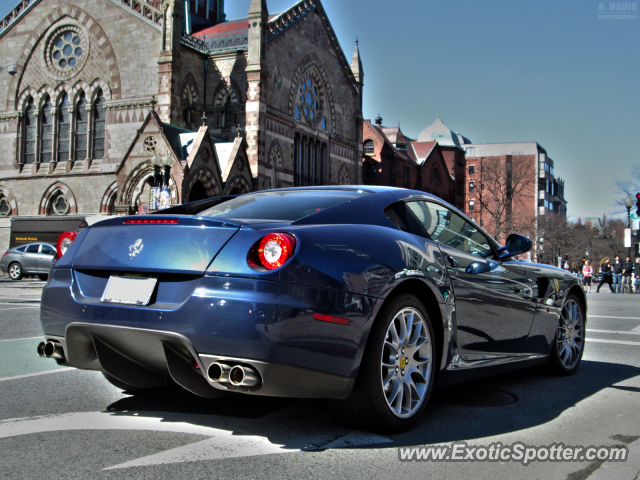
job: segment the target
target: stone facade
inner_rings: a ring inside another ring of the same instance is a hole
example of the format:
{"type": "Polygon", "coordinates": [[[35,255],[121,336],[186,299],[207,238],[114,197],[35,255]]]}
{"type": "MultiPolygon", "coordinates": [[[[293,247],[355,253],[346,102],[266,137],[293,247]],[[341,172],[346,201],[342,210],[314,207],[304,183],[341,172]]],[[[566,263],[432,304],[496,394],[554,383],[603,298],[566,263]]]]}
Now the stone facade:
{"type": "Polygon", "coordinates": [[[224,21],[223,2],[209,1],[209,11],[197,11],[196,2],[190,1],[191,14],[182,0],[22,0],[0,23],[0,47],[6,67],[0,71],[0,216],[137,213],[153,176],[152,157],[167,159],[171,167],[172,203],[180,203],[206,196],[288,186],[348,183],[356,184],[361,182],[363,70],[357,47],[350,64],[341,49],[320,0],[302,0],[280,15],[270,17],[265,0],[252,0],[248,19],[224,21]]]}

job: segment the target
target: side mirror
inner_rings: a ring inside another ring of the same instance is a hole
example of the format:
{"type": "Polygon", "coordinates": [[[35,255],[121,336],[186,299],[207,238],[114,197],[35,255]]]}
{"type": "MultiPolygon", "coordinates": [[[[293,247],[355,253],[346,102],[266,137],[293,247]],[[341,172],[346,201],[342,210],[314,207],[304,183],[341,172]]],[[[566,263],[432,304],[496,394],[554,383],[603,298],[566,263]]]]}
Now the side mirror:
{"type": "Polygon", "coordinates": [[[528,238],[524,236],[517,234],[510,234],[507,239],[506,244],[504,252],[500,252],[500,258],[503,259],[528,252],[532,249],[532,241],[528,238]]]}

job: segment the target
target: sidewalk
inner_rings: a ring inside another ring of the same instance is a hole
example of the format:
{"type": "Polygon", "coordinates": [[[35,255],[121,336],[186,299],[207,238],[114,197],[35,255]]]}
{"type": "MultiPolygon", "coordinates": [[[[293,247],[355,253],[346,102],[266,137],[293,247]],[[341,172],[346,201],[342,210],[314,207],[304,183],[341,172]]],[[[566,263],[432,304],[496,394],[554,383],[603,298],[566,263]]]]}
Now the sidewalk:
{"type": "Polygon", "coordinates": [[[629,457],[626,462],[604,462],[599,469],[589,476],[587,480],[636,480],[640,475],[640,440],[637,440],[628,445],[629,451],[629,457]]]}

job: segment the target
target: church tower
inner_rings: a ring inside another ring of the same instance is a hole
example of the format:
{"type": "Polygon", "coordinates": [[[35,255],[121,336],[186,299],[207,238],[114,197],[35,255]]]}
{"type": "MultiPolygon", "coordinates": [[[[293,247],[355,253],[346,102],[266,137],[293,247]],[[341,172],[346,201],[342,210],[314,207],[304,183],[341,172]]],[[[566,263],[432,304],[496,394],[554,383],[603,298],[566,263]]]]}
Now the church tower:
{"type": "Polygon", "coordinates": [[[165,0],[162,5],[163,13],[162,34],[162,50],[158,59],[159,70],[158,99],[158,113],[162,122],[171,123],[178,113],[174,111],[180,103],[179,94],[176,88],[172,88],[173,84],[179,82],[181,66],[180,61],[180,42],[182,31],[182,24],[185,7],[183,0],[165,0]]]}
{"type": "MultiPolygon", "coordinates": [[[[248,63],[246,69],[248,88],[246,106],[246,138],[248,146],[248,157],[254,182],[258,180],[260,163],[264,161],[265,155],[265,149],[266,105],[264,95],[260,95],[267,84],[267,72],[265,68],[266,46],[268,19],[268,12],[266,0],[252,0],[249,9],[248,54],[248,63]]],[[[261,185],[254,185],[254,189],[261,189],[261,185]]]]}

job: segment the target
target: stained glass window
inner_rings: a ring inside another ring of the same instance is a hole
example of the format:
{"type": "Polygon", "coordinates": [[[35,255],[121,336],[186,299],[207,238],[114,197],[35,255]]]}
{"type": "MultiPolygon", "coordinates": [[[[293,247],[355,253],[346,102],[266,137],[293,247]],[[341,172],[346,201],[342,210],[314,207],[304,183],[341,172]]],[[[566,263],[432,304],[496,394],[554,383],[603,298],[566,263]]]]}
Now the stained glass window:
{"type": "Polygon", "coordinates": [[[69,111],[70,103],[69,96],[65,93],[61,102],[58,115],[58,123],[57,136],[58,140],[57,153],[57,161],[61,162],[69,160],[70,144],[70,137],[71,115],[69,111]]]}
{"type": "Polygon", "coordinates": [[[52,61],[54,65],[63,70],[71,69],[76,66],[83,53],[82,42],[81,37],[72,31],[67,31],[60,34],[53,43],[51,54],[52,61]]]}
{"type": "Polygon", "coordinates": [[[47,96],[42,108],[41,119],[40,151],[40,163],[48,163],[52,161],[53,145],[53,132],[54,114],[52,113],[53,105],[49,96],[47,96]]]}
{"type": "Polygon", "coordinates": [[[75,137],[76,142],[74,159],[81,161],[87,159],[87,139],[88,119],[89,113],[86,109],[88,103],[86,99],[86,96],[83,91],[80,96],[76,108],[76,122],[75,137]]]}
{"type": "Polygon", "coordinates": [[[37,122],[36,109],[33,99],[29,99],[25,113],[24,149],[24,164],[31,164],[35,163],[37,122]]]}
{"type": "Polygon", "coordinates": [[[99,90],[95,100],[94,111],[93,147],[93,159],[101,159],[104,157],[105,143],[105,126],[106,112],[104,104],[105,104],[105,98],[102,90],[99,90]]]}

